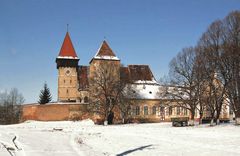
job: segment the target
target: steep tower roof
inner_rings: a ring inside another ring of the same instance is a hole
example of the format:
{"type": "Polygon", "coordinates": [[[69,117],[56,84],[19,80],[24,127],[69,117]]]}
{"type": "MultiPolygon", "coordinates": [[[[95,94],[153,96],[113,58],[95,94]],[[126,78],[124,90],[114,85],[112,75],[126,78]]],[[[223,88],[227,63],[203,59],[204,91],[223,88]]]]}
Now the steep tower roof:
{"type": "Polygon", "coordinates": [[[64,39],[61,49],[57,58],[72,59],[78,59],[78,57],[74,49],[69,33],[67,32],[64,39]]]}
{"type": "Polygon", "coordinates": [[[101,45],[97,52],[93,58],[94,59],[109,60],[119,60],[119,59],[114,53],[106,41],[104,40],[101,45]]]}
{"type": "Polygon", "coordinates": [[[112,56],[112,57],[116,56],[112,50],[109,46],[107,42],[104,40],[101,45],[96,55],[97,56],[112,56]]]}

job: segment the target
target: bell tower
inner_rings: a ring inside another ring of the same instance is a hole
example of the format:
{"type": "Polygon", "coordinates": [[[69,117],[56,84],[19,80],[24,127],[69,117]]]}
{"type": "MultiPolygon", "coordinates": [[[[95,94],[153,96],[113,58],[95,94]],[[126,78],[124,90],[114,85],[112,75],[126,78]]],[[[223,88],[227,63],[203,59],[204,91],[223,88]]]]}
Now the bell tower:
{"type": "Polygon", "coordinates": [[[64,39],[61,49],[57,58],[56,57],[56,61],[58,72],[58,101],[61,102],[76,102],[78,93],[78,82],[77,75],[78,63],[79,59],[75,51],[70,37],[69,32],[67,32],[64,39]]]}

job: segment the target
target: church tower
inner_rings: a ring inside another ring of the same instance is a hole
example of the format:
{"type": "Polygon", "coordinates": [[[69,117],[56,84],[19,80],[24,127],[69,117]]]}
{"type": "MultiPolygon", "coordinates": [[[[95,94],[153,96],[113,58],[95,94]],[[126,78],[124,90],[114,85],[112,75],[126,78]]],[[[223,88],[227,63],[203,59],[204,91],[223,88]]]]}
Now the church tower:
{"type": "Polygon", "coordinates": [[[110,47],[106,41],[104,40],[101,45],[96,54],[92,59],[90,62],[90,67],[89,78],[91,79],[97,76],[95,75],[97,74],[98,76],[96,77],[100,77],[99,76],[97,73],[102,73],[103,71],[98,71],[105,68],[110,71],[111,71],[111,77],[115,77],[113,78],[117,81],[120,80],[120,60],[115,54],[110,47]]]}
{"type": "Polygon", "coordinates": [[[62,45],[61,49],[57,58],[56,57],[56,61],[58,72],[58,101],[61,102],[74,102],[77,100],[78,90],[77,91],[78,86],[77,71],[78,67],[78,63],[79,59],[74,49],[69,33],[67,32],[62,45]]]}

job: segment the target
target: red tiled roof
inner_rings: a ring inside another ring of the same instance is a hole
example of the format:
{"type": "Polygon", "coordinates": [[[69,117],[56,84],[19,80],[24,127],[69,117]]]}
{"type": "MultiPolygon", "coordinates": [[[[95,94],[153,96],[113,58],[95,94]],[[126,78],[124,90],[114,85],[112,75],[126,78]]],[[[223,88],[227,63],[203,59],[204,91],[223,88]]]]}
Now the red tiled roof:
{"type": "Polygon", "coordinates": [[[121,80],[127,81],[128,82],[132,82],[140,80],[145,81],[151,81],[155,78],[154,77],[151,71],[151,70],[148,65],[128,65],[128,67],[121,67],[120,70],[120,76],[121,80]]]}
{"type": "Polygon", "coordinates": [[[129,71],[130,69],[131,80],[135,81],[138,80],[151,81],[153,79],[153,75],[148,65],[128,65],[129,71]]]}
{"type": "Polygon", "coordinates": [[[120,67],[120,77],[121,81],[128,83],[129,83],[131,79],[130,76],[129,68],[127,67],[120,67]]]}
{"type": "Polygon", "coordinates": [[[97,54],[95,55],[98,56],[116,56],[112,50],[109,46],[107,42],[104,40],[97,54]]]}
{"type": "Polygon", "coordinates": [[[77,58],[77,55],[74,49],[69,33],[67,32],[62,45],[60,52],[58,56],[63,57],[70,57],[77,58]]]}
{"type": "MultiPolygon", "coordinates": [[[[151,70],[148,65],[130,65],[127,67],[121,67],[120,70],[120,77],[121,81],[125,82],[126,83],[134,83],[134,82],[139,80],[144,81],[150,81],[155,80],[155,79],[151,71],[151,70]]],[[[88,78],[89,70],[89,66],[79,66],[78,69],[78,76],[79,90],[85,90],[89,88],[89,82],[88,78]]]]}

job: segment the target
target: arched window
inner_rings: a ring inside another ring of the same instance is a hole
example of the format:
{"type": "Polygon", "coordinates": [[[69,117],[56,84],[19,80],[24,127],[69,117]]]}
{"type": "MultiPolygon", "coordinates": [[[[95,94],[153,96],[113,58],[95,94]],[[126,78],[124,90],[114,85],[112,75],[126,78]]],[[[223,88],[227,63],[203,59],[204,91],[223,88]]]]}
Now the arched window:
{"type": "Polygon", "coordinates": [[[156,106],[153,106],[152,109],[152,115],[156,115],[156,106]]]}
{"type": "Polygon", "coordinates": [[[88,97],[86,95],[84,98],[84,103],[88,103],[88,97]]]}

